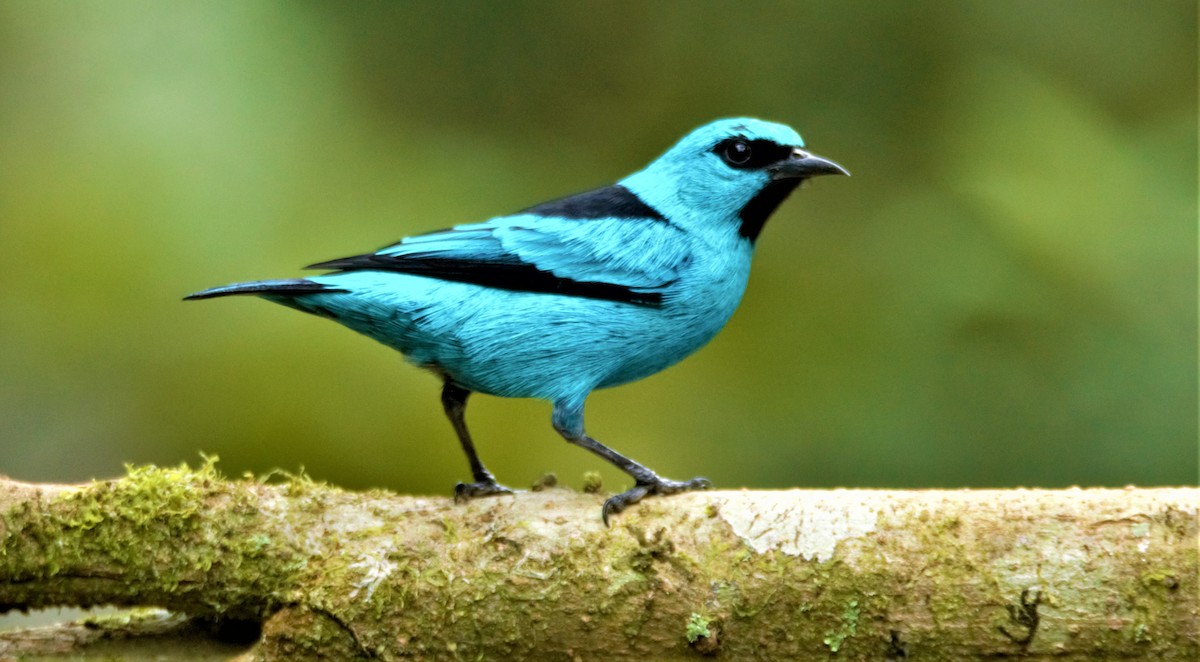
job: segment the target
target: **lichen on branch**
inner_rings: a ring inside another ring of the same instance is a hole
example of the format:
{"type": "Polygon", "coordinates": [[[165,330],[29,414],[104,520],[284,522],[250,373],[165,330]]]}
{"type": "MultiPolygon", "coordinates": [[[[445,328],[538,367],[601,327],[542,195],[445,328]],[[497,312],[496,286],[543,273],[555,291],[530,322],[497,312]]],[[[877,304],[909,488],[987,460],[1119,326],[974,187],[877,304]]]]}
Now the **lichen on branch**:
{"type": "Polygon", "coordinates": [[[726,657],[881,659],[919,653],[922,659],[960,659],[984,656],[1193,659],[1200,653],[1200,601],[1197,597],[1197,489],[1090,490],[701,492],[645,501],[604,527],[597,516],[604,495],[554,488],[457,504],[448,499],[347,492],[294,475],[273,481],[223,478],[209,458],[198,468],[130,467],[125,478],[74,486],[25,484],[0,479],[0,609],[98,605],[157,606],[192,617],[262,621],[263,633],[255,654],[262,659],[337,657],[676,659],[719,654],[726,657]]]}

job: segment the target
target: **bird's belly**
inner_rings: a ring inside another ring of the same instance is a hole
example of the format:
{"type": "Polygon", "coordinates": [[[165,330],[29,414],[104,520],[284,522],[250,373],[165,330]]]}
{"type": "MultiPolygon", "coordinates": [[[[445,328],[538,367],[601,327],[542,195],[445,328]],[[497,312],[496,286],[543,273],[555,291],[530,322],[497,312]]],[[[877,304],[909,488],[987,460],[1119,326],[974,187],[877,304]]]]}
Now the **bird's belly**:
{"type": "Polygon", "coordinates": [[[461,360],[442,361],[441,367],[471,389],[503,396],[553,399],[583,395],[592,390],[634,381],[659,372],[694,352],[714,335],[728,317],[674,315],[663,309],[602,300],[503,292],[504,306],[491,307],[461,321],[461,331],[455,335],[462,344],[461,360]]]}
{"type": "Polygon", "coordinates": [[[639,335],[635,342],[630,342],[619,363],[597,384],[596,388],[606,388],[639,380],[666,369],[695,352],[709,342],[725,325],[736,306],[735,302],[731,306],[708,305],[691,305],[675,310],[666,310],[660,319],[656,320],[652,328],[639,335]]]}
{"type": "Polygon", "coordinates": [[[731,316],[744,287],[744,278],[734,294],[687,290],[674,293],[660,306],[647,306],[589,298],[510,291],[387,272],[354,272],[319,278],[351,291],[345,294],[320,294],[305,298],[309,312],[318,312],[402,352],[411,362],[441,372],[468,389],[500,396],[554,399],[584,395],[595,388],[613,386],[647,377],[683,359],[711,339],[731,316]]]}

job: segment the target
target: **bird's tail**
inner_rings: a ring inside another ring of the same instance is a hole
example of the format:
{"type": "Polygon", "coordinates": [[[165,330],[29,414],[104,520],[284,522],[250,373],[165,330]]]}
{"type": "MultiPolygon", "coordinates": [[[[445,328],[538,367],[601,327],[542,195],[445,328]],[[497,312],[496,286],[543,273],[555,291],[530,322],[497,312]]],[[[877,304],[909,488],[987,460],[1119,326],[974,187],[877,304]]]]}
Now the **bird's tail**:
{"type": "Polygon", "coordinates": [[[184,300],[195,300],[242,294],[291,296],[307,294],[348,292],[347,290],[304,279],[278,279],[239,283],[208,289],[185,296],[184,300]]]}

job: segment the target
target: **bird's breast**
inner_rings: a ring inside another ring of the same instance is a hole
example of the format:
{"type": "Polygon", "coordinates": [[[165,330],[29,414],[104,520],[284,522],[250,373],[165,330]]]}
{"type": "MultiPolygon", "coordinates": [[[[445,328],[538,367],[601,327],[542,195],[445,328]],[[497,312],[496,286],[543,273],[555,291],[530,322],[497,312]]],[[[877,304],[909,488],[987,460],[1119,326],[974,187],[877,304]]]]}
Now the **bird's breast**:
{"type": "Polygon", "coordinates": [[[679,279],[668,288],[661,306],[652,313],[642,316],[635,335],[625,339],[621,360],[614,363],[613,370],[599,382],[598,387],[613,386],[637,380],[658,372],[682,360],[706,344],[721,330],[737,308],[748,281],[750,266],[749,254],[728,253],[723,255],[701,256],[692,260],[679,279]]]}
{"type": "Polygon", "coordinates": [[[705,341],[722,328],[740,303],[748,281],[750,270],[750,255],[748,251],[735,251],[699,255],[691,262],[681,278],[666,295],[665,312],[677,324],[694,327],[699,335],[708,334],[705,341]]]}

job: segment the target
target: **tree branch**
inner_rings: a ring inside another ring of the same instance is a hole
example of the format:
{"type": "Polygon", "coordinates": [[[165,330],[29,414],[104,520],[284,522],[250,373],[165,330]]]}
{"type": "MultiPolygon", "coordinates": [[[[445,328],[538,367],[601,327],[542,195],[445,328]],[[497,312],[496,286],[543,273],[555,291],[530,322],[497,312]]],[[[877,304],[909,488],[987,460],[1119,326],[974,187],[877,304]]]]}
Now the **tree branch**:
{"type": "Polygon", "coordinates": [[[601,496],[554,489],[456,504],[447,499],[346,492],[294,476],[280,484],[222,479],[209,463],[198,470],[137,467],[122,479],[76,486],[34,485],[0,479],[0,610],[93,605],[157,606],[194,617],[265,622],[254,654],[261,659],[339,658],[678,659],[719,653],[727,659],[837,657],[848,659],[956,659],[1019,655],[1034,658],[1195,660],[1200,654],[1197,515],[1200,489],[921,491],[757,491],[693,493],[649,500],[620,515],[609,530],[598,521],[601,496]]]}

